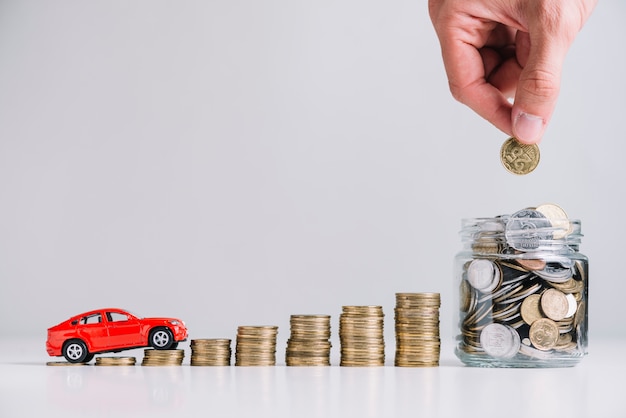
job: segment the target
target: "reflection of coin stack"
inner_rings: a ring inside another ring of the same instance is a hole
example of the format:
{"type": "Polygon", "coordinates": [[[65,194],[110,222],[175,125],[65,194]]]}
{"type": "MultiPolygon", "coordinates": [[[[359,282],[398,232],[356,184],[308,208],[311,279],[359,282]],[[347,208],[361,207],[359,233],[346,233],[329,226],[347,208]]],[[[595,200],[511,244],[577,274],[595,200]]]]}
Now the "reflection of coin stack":
{"type": "Polygon", "coordinates": [[[135,357],[97,357],[95,364],[97,366],[133,366],[137,363],[135,357]]]}
{"type": "Polygon", "coordinates": [[[405,367],[430,366],[438,366],[439,362],[440,350],[439,317],[440,297],[439,293],[396,293],[395,321],[396,341],[396,350],[395,365],[405,367]]]}
{"type": "Polygon", "coordinates": [[[290,322],[291,333],[290,338],[287,342],[286,357],[286,366],[330,366],[330,352],[331,344],[329,340],[330,336],[330,315],[291,315],[290,322]]]}
{"type": "Polygon", "coordinates": [[[340,317],[339,333],[341,346],[341,366],[384,366],[384,338],[383,331],[384,315],[381,306],[343,306],[343,311],[340,317]]]}
{"type": "Polygon", "coordinates": [[[277,326],[238,326],[235,359],[235,366],[271,366],[275,365],[276,339],[278,328],[277,326]]]}
{"type": "Polygon", "coordinates": [[[144,357],[142,361],[142,366],[181,366],[184,356],[184,350],[180,349],[167,350],[145,349],[144,352],[144,357]]]}
{"type": "Polygon", "coordinates": [[[190,366],[230,366],[231,350],[231,339],[195,339],[190,342],[191,353],[190,366]]]}

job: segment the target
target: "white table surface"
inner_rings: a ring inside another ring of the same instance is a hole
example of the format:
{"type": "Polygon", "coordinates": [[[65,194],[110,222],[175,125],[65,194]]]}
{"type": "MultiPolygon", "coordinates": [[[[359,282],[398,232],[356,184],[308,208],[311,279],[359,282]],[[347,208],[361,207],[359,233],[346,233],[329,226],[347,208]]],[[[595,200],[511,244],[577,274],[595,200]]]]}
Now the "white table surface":
{"type": "MultiPolygon", "coordinates": [[[[441,366],[432,368],[401,368],[392,366],[363,368],[341,367],[284,367],[284,353],[277,352],[277,367],[192,367],[188,365],[189,348],[186,343],[186,359],[182,366],[174,367],[51,367],[44,364],[52,359],[45,354],[44,341],[0,338],[0,418],[27,417],[316,417],[564,417],[626,417],[626,340],[591,341],[590,355],[574,368],[536,369],[486,369],[465,367],[453,356],[451,343],[442,345],[441,366]]],[[[135,355],[140,364],[143,351],[133,350],[118,355],[135,355]]],[[[387,362],[393,364],[393,352],[387,352],[387,362]]]]}

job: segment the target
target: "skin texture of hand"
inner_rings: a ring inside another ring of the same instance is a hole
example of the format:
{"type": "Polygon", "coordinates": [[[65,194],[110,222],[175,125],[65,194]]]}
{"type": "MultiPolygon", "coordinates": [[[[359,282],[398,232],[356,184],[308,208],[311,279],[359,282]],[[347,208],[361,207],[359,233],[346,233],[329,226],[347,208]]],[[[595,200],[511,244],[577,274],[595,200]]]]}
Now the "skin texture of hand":
{"type": "Polygon", "coordinates": [[[443,60],[453,97],[470,108],[507,134],[517,137],[520,142],[532,144],[540,141],[554,109],[559,94],[561,71],[566,54],[574,39],[595,7],[597,0],[429,0],[429,13],[440,42],[443,60]],[[515,99],[512,105],[509,98],[515,99]]]}

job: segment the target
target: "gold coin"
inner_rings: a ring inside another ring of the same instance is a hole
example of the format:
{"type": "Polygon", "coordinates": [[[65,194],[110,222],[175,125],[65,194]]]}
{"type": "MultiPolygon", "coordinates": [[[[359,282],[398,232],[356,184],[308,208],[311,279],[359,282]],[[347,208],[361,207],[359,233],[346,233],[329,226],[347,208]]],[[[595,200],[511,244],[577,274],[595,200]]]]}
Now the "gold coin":
{"type": "Polygon", "coordinates": [[[574,316],[573,323],[574,327],[578,327],[583,321],[585,317],[586,313],[586,306],[585,301],[581,301],[578,305],[577,311],[576,312],[574,316]]]}
{"type": "Polygon", "coordinates": [[[547,318],[543,318],[535,321],[531,326],[529,332],[529,338],[533,346],[538,349],[544,351],[554,348],[559,340],[559,328],[555,322],[547,318]]]}
{"type": "Polygon", "coordinates": [[[532,294],[525,298],[521,305],[521,314],[522,318],[527,325],[532,325],[535,321],[543,317],[540,310],[540,304],[541,296],[537,294],[532,294]]]}
{"type": "Polygon", "coordinates": [[[540,302],[543,313],[549,318],[555,321],[563,320],[567,315],[570,305],[565,294],[557,289],[547,289],[541,296],[540,302]]]}
{"type": "Polygon", "coordinates": [[[472,293],[471,295],[472,290],[470,285],[466,280],[462,280],[460,284],[459,293],[460,296],[459,301],[459,307],[462,312],[467,312],[470,310],[472,299],[472,293]]]}
{"type": "Polygon", "coordinates": [[[503,166],[511,173],[519,175],[526,175],[533,171],[539,164],[540,156],[539,147],[535,144],[521,144],[516,138],[512,137],[503,142],[500,152],[500,156],[503,166]]]}
{"type": "Polygon", "coordinates": [[[135,357],[97,357],[95,364],[97,366],[133,366],[137,363],[135,357]]]}
{"type": "Polygon", "coordinates": [[[47,366],[84,366],[89,364],[85,362],[73,363],[72,363],[64,361],[51,361],[46,363],[47,366]]]}
{"type": "Polygon", "coordinates": [[[548,203],[539,206],[534,209],[543,214],[550,222],[554,229],[553,236],[554,239],[562,239],[570,233],[572,232],[572,226],[565,211],[562,208],[555,204],[548,203]]]}

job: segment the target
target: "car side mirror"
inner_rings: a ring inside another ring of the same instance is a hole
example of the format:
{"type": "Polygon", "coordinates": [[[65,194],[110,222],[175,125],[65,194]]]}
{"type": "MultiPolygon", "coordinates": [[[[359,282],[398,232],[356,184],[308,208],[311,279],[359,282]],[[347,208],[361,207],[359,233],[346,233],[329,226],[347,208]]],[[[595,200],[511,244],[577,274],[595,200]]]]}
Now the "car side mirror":
{"type": "Polygon", "coordinates": [[[78,322],[79,321],[75,320],[71,322],[71,325],[75,326],[76,324],[77,326],[78,322]]]}

